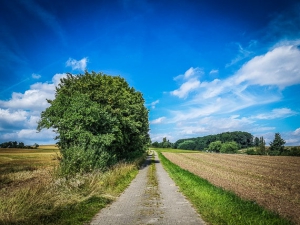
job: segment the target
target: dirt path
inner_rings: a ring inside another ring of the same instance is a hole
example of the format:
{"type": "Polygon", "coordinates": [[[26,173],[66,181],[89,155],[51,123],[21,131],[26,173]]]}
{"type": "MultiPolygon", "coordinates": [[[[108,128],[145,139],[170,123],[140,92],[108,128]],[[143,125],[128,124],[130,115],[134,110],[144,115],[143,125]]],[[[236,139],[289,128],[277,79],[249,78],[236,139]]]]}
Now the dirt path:
{"type": "Polygon", "coordinates": [[[179,191],[174,182],[163,168],[156,154],[155,155],[155,160],[152,160],[150,155],[148,158],[145,166],[142,168],[137,176],[121,196],[110,206],[101,210],[94,218],[91,223],[93,225],[113,225],[128,224],[132,225],[137,224],[184,224],[188,225],[199,224],[205,224],[191,205],[179,191]]]}

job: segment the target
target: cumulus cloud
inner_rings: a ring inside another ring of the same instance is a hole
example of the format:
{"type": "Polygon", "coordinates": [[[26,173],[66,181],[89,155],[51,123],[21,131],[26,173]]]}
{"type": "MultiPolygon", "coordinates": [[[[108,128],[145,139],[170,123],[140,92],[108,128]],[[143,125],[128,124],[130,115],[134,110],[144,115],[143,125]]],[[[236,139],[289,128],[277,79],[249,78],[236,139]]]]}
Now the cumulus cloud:
{"type": "Polygon", "coordinates": [[[238,85],[245,82],[249,85],[258,85],[262,86],[271,85],[279,87],[280,89],[284,89],[286,87],[300,83],[300,66],[299,62],[300,56],[300,51],[298,47],[291,45],[286,46],[279,46],[268,52],[264,55],[254,57],[253,59],[243,65],[241,69],[237,73],[231,80],[235,83],[232,84],[238,85]]]}
{"type": "Polygon", "coordinates": [[[77,60],[70,58],[66,61],[66,66],[68,67],[72,67],[72,70],[76,70],[85,71],[87,65],[88,59],[89,58],[85,57],[80,60],[77,60]]]}
{"type": "Polygon", "coordinates": [[[167,117],[161,117],[159,118],[158,118],[149,122],[152,124],[159,124],[163,122],[166,118],[167,117]]]}
{"type": "Polygon", "coordinates": [[[4,101],[0,100],[0,107],[2,108],[17,109],[27,110],[31,110],[35,111],[36,110],[40,111],[44,109],[48,106],[46,99],[53,99],[54,97],[55,90],[55,86],[57,86],[60,81],[60,77],[61,78],[67,75],[65,74],[56,74],[52,79],[52,83],[36,83],[30,86],[30,89],[25,91],[24,93],[13,92],[12,95],[11,99],[7,101],[4,101]]]}
{"type": "Polygon", "coordinates": [[[24,128],[13,132],[7,132],[1,136],[1,142],[12,141],[25,142],[25,144],[33,144],[37,142],[40,144],[52,144],[54,143],[54,139],[56,135],[52,130],[42,130],[41,132],[37,132],[36,129],[28,129],[24,128]]]}
{"type": "MultiPolygon", "coordinates": [[[[30,86],[30,89],[25,91],[24,93],[20,93],[14,92],[9,100],[6,101],[0,100],[0,142],[14,140],[18,141],[31,140],[49,141],[49,137],[50,138],[55,136],[52,131],[43,131],[40,133],[36,133],[37,122],[40,118],[41,111],[45,110],[49,105],[45,99],[54,99],[55,95],[55,88],[59,83],[61,78],[65,77],[67,74],[57,74],[53,76],[51,83],[42,83],[38,82],[30,86]]],[[[52,143],[54,142],[52,139],[52,143]]]]}
{"type": "MultiPolygon", "coordinates": [[[[277,128],[265,122],[262,126],[260,120],[272,120],[294,116],[300,114],[291,108],[284,107],[279,107],[269,111],[262,109],[256,108],[256,115],[246,110],[247,108],[278,102],[284,97],[283,89],[300,84],[300,54],[299,41],[279,42],[265,53],[254,57],[243,64],[236,72],[224,79],[205,80],[204,75],[199,81],[203,71],[197,68],[198,72],[194,73],[196,68],[190,67],[184,74],[177,76],[174,80],[180,84],[179,88],[169,93],[179,98],[186,100],[180,105],[176,105],[176,109],[169,109],[168,121],[164,121],[165,124],[176,124],[176,131],[182,135],[206,135],[212,133],[217,133],[238,130],[252,131],[256,133],[264,133],[268,131],[273,131],[277,128]],[[247,114],[242,117],[232,117],[231,114],[240,114],[242,110],[247,114]]],[[[217,72],[212,70],[210,73],[217,72]]],[[[177,137],[182,139],[182,136],[177,137]]]]}

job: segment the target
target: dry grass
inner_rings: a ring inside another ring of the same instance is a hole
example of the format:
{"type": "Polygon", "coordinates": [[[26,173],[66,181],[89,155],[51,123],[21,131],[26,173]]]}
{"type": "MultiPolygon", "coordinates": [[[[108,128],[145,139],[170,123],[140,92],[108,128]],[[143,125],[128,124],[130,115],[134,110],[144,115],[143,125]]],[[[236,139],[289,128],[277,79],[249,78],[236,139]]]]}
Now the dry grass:
{"type": "Polygon", "coordinates": [[[300,157],[281,157],[236,155],[218,154],[199,154],[187,153],[183,154],[163,153],[169,160],[183,168],[209,181],[215,185],[223,188],[232,191],[244,199],[253,200],[260,205],[285,217],[300,225],[300,157]]]}
{"type": "Polygon", "coordinates": [[[123,191],[137,173],[137,165],[133,163],[131,164],[119,164],[105,173],[97,172],[75,176],[68,179],[56,176],[55,169],[58,164],[57,156],[58,150],[53,146],[42,146],[37,149],[0,149],[0,224],[81,224],[85,221],[89,221],[96,212],[107,204],[123,191]]]}

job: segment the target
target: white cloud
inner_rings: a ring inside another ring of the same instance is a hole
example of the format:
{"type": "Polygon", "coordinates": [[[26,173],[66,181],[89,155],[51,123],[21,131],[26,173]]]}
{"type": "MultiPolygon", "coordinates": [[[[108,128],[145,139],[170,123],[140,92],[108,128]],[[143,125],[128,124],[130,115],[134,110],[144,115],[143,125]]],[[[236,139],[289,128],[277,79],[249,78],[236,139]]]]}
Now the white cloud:
{"type": "Polygon", "coordinates": [[[219,72],[219,70],[215,69],[212,70],[208,73],[211,75],[218,74],[219,72]]]}
{"type": "Polygon", "coordinates": [[[286,46],[281,46],[277,47],[263,55],[254,57],[253,59],[243,65],[242,67],[231,80],[233,81],[232,85],[238,85],[245,82],[249,85],[259,85],[263,86],[270,85],[276,86],[283,90],[286,86],[291,86],[296,84],[300,84],[300,65],[299,61],[300,57],[300,50],[295,46],[290,45],[286,46]]]}
{"type": "Polygon", "coordinates": [[[1,140],[2,142],[9,141],[14,141],[23,142],[26,144],[33,144],[37,142],[37,143],[42,144],[54,144],[55,142],[54,137],[55,139],[56,133],[51,130],[42,130],[41,132],[37,132],[36,129],[20,129],[20,130],[13,132],[6,132],[6,133],[2,135],[1,140]]]}
{"type": "Polygon", "coordinates": [[[198,67],[196,68],[191,67],[191,68],[187,70],[184,74],[184,79],[186,79],[196,76],[194,75],[198,75],[202,72],[198,67]]]}
{"type": "Polygon", "coordinates": [[[295,112],[290,109],[286,108],[277,108],[279,109],[274,109],[270,112],[269,113],[265,113],[259,114],[253,117],[253,118],[260,119],[265,119],[270,120],[268,119],[284,118],[292,116],[298,113],[295,112]]]}
{"type": "Polygon", "coordinates": [[[150,104],[152,109],[155,109],[155,107],[159,102],[159,100],[157,100],[155,101],[150,104]]]}
{"type": "Polygon", "coordinates": [[[293,135],[300,135],[300,128],[297,128],[293,133],[293,135]]]}
{"type": "Polygon", "coordinates": [[[285,140],[287,145],[299,145],[300,140],[295,138],[294,139],[292,138],[288,139],[285,140]]]}
{"type": "Polygon", "coordinates": [[[159,124],[163,122],[166,118],[167,117],[161,117],[159,118],[158,118],[149,122],[152,124],[159,124]]]}
{"type": "Polygon", "coordinates": [[[68,67],[72,67],[72,70],[78,70],[85,71],[87,65],[88,59],[89,58],[85,57],[80,60],[79,61],[74,59],[70,58],[67,60],[66,65],[68,67]]]}
{"type": "Polygon", "coordinates": [[[184,98],[188,96],[189,93],[196,89],[200,86],[200,81],[199,81],[196,79],[191,79],[181,85],[179,89],[172,91],[171,94],[180,98],[184,98]]]}
{"type": "MultiPolygon", "coordinates": [[[[252,52],[242,47],[243,46],[239,43],[234,43],[238,48],[238,55],[233,59],[232,59],[230,63],[226,64],[225,68],[226,67],[229,67],[237,63],[246,58],[252,54],[252,52]]],[[[253,41],[253,40],[249,42],[249,46],[248,47],[250,48],[257,43],[255,42],[257,41],[253,41]]]]}
{"type": "Polygon", "coordinates": [[[48,107],[49,105],[46,100],[47,99],[54,99],[55,89],[55,85],[56,87],[59,83],[61,78],[66,76],[66,74],[57,74],[53,76],[52,81],[54,83],[36,83],[30,86],[30,89],[22,93],[13,92],[12,95],[11,99],[7,101],[4,101],[0,100],[0,107],[5,108],[14,109],[31,110],[36,111],[41,111],[48,107]]]}
{"type": "Polygon", "coordinates": [[[29,113],[23,110],[19,110],[13,111],[9,109],[1,109],[0,107],[0,127],[6,124],[12,125],[16,123],[25,121],[29,113]]]}
{"type": "Polygon", "coordinates": [[[6,101],[0,100],[0,141],[8,141],[12,140],[21,141],[30,140],[34,141],[34,139],[42,141],[45,143],[50,140],[50,143],[54,143],[56,141],[50,139],[56,135],[51,131],[43,131],[40,133],[36,133],[37,122],[39,121],[41,111],[48,107],[49,105],[45,99],[54,99],[55,95],[55,88],[59,83],[61,78],[65,77],[67,74],[55,74],[52,79],[52,83],[41,83],[39,82],[31,85],[29,90],[27,90],[23,93],[12,93],[11,99],[6,101]]]}
{"type": "Polygon", "coordinates": [[[174,80],[181,80],[179,79],[187,80],[191,78],[197,78],[201,75],[203,74],[203,70],[198,67],[194,68],[195,67],[191,67],[183,74],[179,75],[174,78],[174,80]]]}
{"type": "MultiPolygon", "coordinates": [[[[267,122],[261,123],[262,120],[271,120],[293,116],[299,113],[290,108],[283,106],[276,108],[269,112],[262,110],[256,115],[251,114],[250,110],[244,111],[248,108],[278,102],[284,97],[283,89],[291,86],[300,84],[300,51],[295,42],[283,42],[276,45],[266,53],[252,58],[231,76],[224,79],[215,79],[211,81],[203,80],[199,81],[199,74],[194,74],[194,68],[190,68],[182,75],[176,77],[175,80],[181,83],[181,87],[169,93],[174,96],[185,99],[184,103],[177,104],[175,110],[169,107],[169,111],[168,120],[163,123],[176,126],[176,133],[182,134],[176,138],[182,138],[182,135],[192,136],[196,134],[207,135],[207,134],[238,130],[243,130],[256,133],[270,132],[269,136],[274,135],[273,131],[277,128],[267,122]],[[233,114],[240,114],[244,112],[246,113],[243,118],[233,114]]],[[[216,71],[211,70],[210,74],[216,71]]],[[[300,133],[298,129],[295,133],[300,133]]]]}
{"type": "Polygon", "coordinates": [[[37,79],[41,78],[41,75],[33,73],[32,76],[33,79],[37,79]]]}

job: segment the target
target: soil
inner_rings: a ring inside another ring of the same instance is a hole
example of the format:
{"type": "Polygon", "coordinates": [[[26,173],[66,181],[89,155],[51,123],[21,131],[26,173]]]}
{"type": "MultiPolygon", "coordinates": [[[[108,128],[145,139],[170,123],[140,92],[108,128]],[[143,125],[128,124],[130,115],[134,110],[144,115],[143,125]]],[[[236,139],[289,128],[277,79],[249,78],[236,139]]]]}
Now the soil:
{"type": "Polygon", "coordinates": [[[234,192],[243,199],[252,200],[264,207],[290,220],[300,225],[300,157],[268,156],[252,156],[244,155],[222,154],[209,153],[205,154],[193,153],[163,153],[169,160],[183,168],[207,180],[215,185],[234,192]]]}

